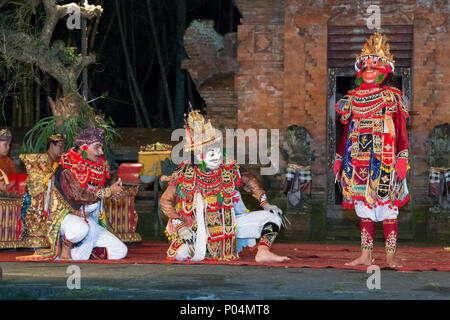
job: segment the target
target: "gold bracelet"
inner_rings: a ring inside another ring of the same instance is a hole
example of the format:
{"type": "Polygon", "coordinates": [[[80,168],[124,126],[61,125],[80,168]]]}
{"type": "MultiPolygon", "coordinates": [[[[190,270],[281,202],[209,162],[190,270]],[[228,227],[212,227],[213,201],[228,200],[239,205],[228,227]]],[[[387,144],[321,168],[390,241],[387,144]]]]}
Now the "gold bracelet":
{"type": "Polygon", "coordinates": [[[96,191],[96,196],[101,199],[103,199],[111,197],[111,190],[108,186],[108,188],[100,189],[96,191]]]}

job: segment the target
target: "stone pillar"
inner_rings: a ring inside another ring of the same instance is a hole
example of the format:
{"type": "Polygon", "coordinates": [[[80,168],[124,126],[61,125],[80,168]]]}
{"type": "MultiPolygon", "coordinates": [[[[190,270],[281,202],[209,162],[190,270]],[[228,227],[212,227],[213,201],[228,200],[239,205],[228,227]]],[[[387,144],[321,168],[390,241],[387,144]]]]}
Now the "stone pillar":
{"type": "Polygon", "coordinates": [[[411,138],[411,156],[414,164],[411,176],[411,190],[412,200],[422,198],[428,191],[428,154],[430,147],[429,140],[432,130],[436,126],[450,121],[450,94],[450,57],[448,53],[450,49],[450,38],[448,18],[448,13],[432,13],[423,8],[416,10],[414,17],[414,49],[413,72],[413,103],[412,108],[414,112],[411,122],[412,133],[411,138]]]}
{"type": "Polygon", "coordinates": [[[326,134],[327,112],[327,27],[328,15],[319,8],[314,8],[314,13],[306,13],[307,8],[303,7],[299,1],[293,0],[287,0],[286,9],[284,79],[284,110],[283,119],[286,126],[295,124],[305,127],[310,133],[312,138],[311,147],[314,158],[311,169],[313,176],[313,199],[326,199],[326,134]]]}
{"type": "Polygon", "coordinates": [[[214,29],[214,22],[210,20],[194,20],[186,30],[184,38],[184,47],[189,58],[182,61],[182,67],[188,70],[192,79],[195,84],[200,95],[204,99],[206,106],[206,115],[218,129],[237,128],[237,99],[235,89],[235,73],[237,69],[236,52],[236,33],[229,33],[223,36],[217,33],[214,29]]]}
{"type": "Polygon", "coordinates": [[[448,11],[433,12],[432,8],[421,7],[414,11],[414,45],[413,76],[413,94],[412,109],[414,113],[411,120],[410,160],[412,160],[409,186],[412,200],[413,227],[414,239],[422,241],[437,235],[435,227],[443,222],[434,219],[434,215],[429,213],[430,201],[428,194],[428,177],[429,171],[428,160],[429,152],[431,147],[429,139],[434,127],[450,121],[450,81],[450,57],[448,53],[450,49],[450,38],[448,18],[448,11]]]}
{"type": "Polygon", "coordinates": [[[237,59],[240,66],[235,78],[238,103],[238,127],[243,129],[252,128],[280,129],[281,134],[283,130],[282,116],[283,102],[283,89],[284,21],[284,1],[256,0],[234,0],[242,15],[241,23],[238,27],[238,38],[237,59]]]}

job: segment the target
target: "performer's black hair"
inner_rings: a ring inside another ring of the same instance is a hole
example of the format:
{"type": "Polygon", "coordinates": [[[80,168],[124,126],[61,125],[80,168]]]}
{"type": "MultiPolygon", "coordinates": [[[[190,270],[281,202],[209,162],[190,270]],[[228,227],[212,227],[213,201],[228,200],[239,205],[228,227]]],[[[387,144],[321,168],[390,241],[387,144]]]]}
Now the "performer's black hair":
{"type": "Polygon", "coordinates": [[[379,86],[388,86],[393,87],[399,89],[399,85],[398,80],[395,76],[393,72],[389,72],[385,80],[379,84],[381,85],[379,86]]]}

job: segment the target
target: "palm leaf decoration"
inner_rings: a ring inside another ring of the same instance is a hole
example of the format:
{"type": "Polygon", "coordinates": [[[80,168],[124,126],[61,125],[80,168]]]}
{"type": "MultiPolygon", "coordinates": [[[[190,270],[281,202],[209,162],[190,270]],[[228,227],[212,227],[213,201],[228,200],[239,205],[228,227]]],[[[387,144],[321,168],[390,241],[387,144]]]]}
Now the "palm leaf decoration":
{"type": "Polygon", "coordinates": [[[20,153],[42,153],[46,152],[46,143],[48,138],[52,135],[57,133],[64,134],[66,139],[66,150],[73,146],[73,139],[83,130],[89,128],[102,128],[105,132],[105,139],[103,147],[106,159],[109,157],[113,144],[115,138],[123,139],[113,127],[115,124],[111,118],[105,120],[102,116],[96,115],[92,107],[85,115],[72,115],[64,119],[62,116],[52,116],[41,119],[25,134],[20,153]],[[59,127],[56,122],[61,122],[61,120],[65,120],[59,127]]]}

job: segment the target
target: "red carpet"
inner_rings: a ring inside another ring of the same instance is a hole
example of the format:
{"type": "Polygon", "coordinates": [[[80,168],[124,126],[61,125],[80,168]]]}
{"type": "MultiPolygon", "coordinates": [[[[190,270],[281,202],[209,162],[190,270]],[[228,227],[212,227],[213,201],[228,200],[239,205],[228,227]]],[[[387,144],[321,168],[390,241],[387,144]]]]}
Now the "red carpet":
{"type": "MultiPolygon", "coordinates": [[[[327,245],[315,244],[275,244],[272,251],[278,254],[290,256],[291,260],[285,263],[269,264],[262,264],[254,262],[254,256],[256,252],[246,249],[240,253],[240,261],[224,262],[180,262],[167,260],[165,253],[168,247],[166,242],[144,242],[140,244],[130,245],[127,258],[120,260],[97,260],[77,261],[77,263],[121,264],[126,263],[151,264],[215,264],[238,265],[252,265],[250,266],[262,265],[275,267],[310,268],[328,268],[362,270],[366,271],[368,267],[362,266],[357,266],[353,267],[345,266],[345,263],[359,256],[360,250],[358,246],[327,245]]],[[[443,247],[399,247],[397,250],[397,259],[403,266],[395,269],[399,271],[450,271],[450,251],[446,251],[443,247]]],[[[15,257],[31,254],[32,251],[0,251],[0,262],[16,262],[15,257]]],[[[375,264],[382,268],[386,268],[384,261],[385,256],[383,247],[375,247],[374,252],[375,264]]],[[[69,263],[67,262],[56,262],[59,263],[69,263]]]]}

